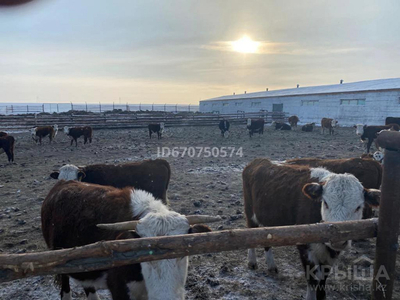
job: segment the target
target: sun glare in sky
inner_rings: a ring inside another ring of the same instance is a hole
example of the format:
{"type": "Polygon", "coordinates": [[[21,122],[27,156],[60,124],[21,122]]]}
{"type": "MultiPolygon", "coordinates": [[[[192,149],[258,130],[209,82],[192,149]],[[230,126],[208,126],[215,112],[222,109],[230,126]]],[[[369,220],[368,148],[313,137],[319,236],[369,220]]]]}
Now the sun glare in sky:
{"type": "Polygon", "coordinates": [[[247,36],[243,36],[242,38],[236,41],[232,42],[232,46],[234,51],[242,53],[256,53],[260,44],[261,43],[251,40],[251,38],[247,36]]]}

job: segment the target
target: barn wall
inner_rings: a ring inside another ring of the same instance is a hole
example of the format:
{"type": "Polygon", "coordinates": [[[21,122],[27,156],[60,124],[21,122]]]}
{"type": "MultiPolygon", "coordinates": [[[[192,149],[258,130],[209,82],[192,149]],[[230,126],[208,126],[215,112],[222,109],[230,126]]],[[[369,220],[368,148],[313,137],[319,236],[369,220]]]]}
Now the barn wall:
{"type": "Polygon", "coordinates": [[[208,100],[200,101],[200,112],[209,112],[218,111],[222,114],[227,113],[235,113],[239,110],[247,112],[257,112],[261,110],[273,111],[273,104],[279,104],[283,103],[283,111],[293,115],[297,115],[302,123],[316,122],[318,125],[323,117],[335,118],[339,120],[339,124],[346,126],[350,126],[357,124],[379,125],[384,124],[386,116],[393,116],[400,117],[400,90],[394,90],[390,91],[361,92],[347,93],[341,93],[318,95],[306,95],[262,98],[222,100],[208,100]],[[358,100],[362,103],[365,98],[365,105],[355,104],[341,104],[341,100],[358,100]],[[309,103],[313,101],[318,101],[318,105],[305,105],[305,103],[309,103]]]}

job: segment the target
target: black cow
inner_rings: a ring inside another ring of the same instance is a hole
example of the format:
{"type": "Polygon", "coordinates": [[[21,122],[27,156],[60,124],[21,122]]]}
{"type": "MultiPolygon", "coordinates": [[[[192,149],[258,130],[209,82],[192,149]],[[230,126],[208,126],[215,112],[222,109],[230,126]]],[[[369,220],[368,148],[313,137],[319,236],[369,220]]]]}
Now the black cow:
{"type": "Polygon", "coordinates": [[[398,117],[387,117],[385,121],[385,125],[394,124],[398,124],[400,127],[400,118],[398,117]]]}
{"type": "Polygon", "coordinates": [[[247,121],[247,128],[249,132],[249,136],[252,137],[253,134],[258,132],[259,134],[263,134],[264,124],[265,123],[264,119],[250,119],[250,117],[247,121]]]}
{"type": "Polygon", "coordinates": [[[302,131],[308,132],[312,132],[314,128],[315,124],[316,123],[308,123],[302,126],[302,131]]]}
{"type": "Polygon", "coordinates": [[[229,131],[230,125],[229,121],[225,120],[221,120],[219,123],[219,129],[221,130],[221,134],[224,138],[225,137],[225,133],[227,133],[226,137],[230,136],[229,135],[229,131]]]}
{"type": "Polygon", "coordinates": [[[149,136],[151,140],[152,133],[157,133],[158,139],[161,139],[163,131],[164,131],[164,124],[162,121],[161,123],[153,124],[149,124],[148,126],[149,132],[149,136]]]}
{"type": "Polygon", "coordinates": [[[274,122],[276,121],[272,122],[271,126],[275,126],[275,130],[290,130],[292,129],[291,126],[282,122],[274,122]]]}

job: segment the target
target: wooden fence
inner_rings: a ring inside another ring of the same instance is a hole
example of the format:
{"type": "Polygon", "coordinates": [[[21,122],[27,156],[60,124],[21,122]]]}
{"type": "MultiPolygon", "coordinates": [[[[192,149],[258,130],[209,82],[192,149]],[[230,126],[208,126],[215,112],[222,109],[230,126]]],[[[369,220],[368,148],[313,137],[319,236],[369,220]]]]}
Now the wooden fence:
{"type": "Polygon", "coordinates": [[[37,126],[43,126],[56,124],[61,128],[65,126],[91,126],[95,129],[139,128],[143,128],[152,123],[164,122],[166,127],[193,126],[216,126],[220,120],[225,119],[229,120],[232,124],[246,124],[247,118],[264,118],[267,124],[273,121],[283,121],[288,119],[284,112],[267,112],[249,113],[239,112],[235,114],[213,114],[191,113],[182,113],[178,114],[170,113],[158,113],[138,113],[116,114],[89,114],[85,115],[75,114],[69,115],[47,114],[8,116],[0,116],[0,130],[15,130],[28,129],[37,126]]]}

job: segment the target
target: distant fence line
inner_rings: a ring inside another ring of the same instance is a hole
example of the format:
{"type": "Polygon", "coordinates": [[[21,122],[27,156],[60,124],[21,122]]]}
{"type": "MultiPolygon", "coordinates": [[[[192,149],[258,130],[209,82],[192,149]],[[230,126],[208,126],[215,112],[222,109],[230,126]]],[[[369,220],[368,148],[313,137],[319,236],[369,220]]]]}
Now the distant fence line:
{"type": "Polygon", "coordinates": [[[99,113],[116,110],[129,111],[152,111],[175,112],[195,112],[199,111],[199,106],[190,104],[185,105],[181,104],[127,104],[104,104],[100,103],[94,104],[92,103],[76,104],[72,103],[21,103],[0,105],[0,114],[10,115],[21,114],[44,113],[61,113],[70,111],[82,111],[99,113]]]}
{"type": "Polygon", "coordinates": [[[96,129],[138,128],[143,128],[152,123],[157,123],[164,122],[166,127],[193,126],[216,126],[220,120],[226,119],[233,123],[245,125],[247,118],[263,118],[268,123],[275,121],[283,121],[287,119],[287,114],[283,112],[268,112],[246,113],[240,111],[234,114],[220,114],[216,113],[212,114],[183,112],[179,113],[163,112],[155,112],[114,114],[47,114],[25,115],[14,115],[0,116],[0,130],[15,130],[28,129],[35,126],[43,126],[56,124],[61,128],[65,126],[91,126],[96,129]]]}

